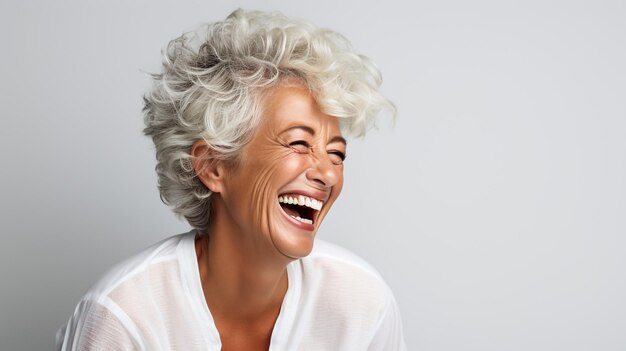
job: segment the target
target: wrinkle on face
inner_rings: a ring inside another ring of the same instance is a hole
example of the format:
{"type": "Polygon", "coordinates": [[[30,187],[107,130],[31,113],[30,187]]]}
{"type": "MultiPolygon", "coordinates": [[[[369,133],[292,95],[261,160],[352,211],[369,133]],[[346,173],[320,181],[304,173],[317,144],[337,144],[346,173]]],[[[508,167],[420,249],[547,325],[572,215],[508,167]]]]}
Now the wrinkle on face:
{"type": "Polygon", "coordinates": [[[306,238],[283,219],[282,209],[278,203],[279,192],[285,187],[321,190],[330,194],[315,221],[316,230],[334,201],[339,194],[343,183],[343,164],[333,164],[331,157],[337,157],[327,154],[327,148],[340,149],[345,155],[345,144],[332,139],[341,135],[337,118],[323,114],[308,91],[302,87],[278,87],[266,97],[265,115],[250,141],[243,149],[237,166],[229,169],[230,174],[225,178],[227,188],[232,189],[225,197],[225,202],[233,206],[246,208],[230,208],[231,215],[243,217],[235,218],[244,232],[249,233],[250,241],[268,240],[285,255],[291,257],[297,256],[306,251],[293,249],[299,243],[307,243],[312,247],[312,233],[307,234],[306,238]],[[306,175],[313,170],[317,172],[330,172],[333,176],[333,185],[325,184],[306,175]],[[310,148],[289,145],[297,140],[304,140],[310,144],[310,148]],[[302,126],[312,129],[314,135],[300,128],[292,128],[302,126]]]}

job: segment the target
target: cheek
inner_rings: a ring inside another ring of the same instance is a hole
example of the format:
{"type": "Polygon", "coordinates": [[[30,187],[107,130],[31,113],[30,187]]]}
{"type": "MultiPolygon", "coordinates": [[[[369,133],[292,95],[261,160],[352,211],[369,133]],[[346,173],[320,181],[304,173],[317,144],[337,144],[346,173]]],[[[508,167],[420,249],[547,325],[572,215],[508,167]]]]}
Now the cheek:
{"type": "Polygon", "coordinates": [[[334,202],[339,196],[342,190],[344,181],[343,169],[343,165],[338,167],[337,171],[338,179],[332,189],[331,198],[332,202],[334,202]]]}
{"type": "MultiPolygon", "coordinates": [[[[255,157],[255,161],[250,170],[248,179],[243,179],[244,182],[251,182],[252,186],[246,185],[250,191],[246,196],[250,204],[251,215],[255,217],[258,222],[264,222],[264,219],[269,217],[268,211],[277,201],[277,194],[278,190],[305,170],[308,163],[306,157],[293,153],[290,149],[285,151],[258,155],[255,157]]],[[[242,187],[247,187],[243,183],[242,187]]]]}
{"type": "Polygon", "coordinates": [[[259,178],[267,178],[265,183],[280,187],[284,184],[276,184],[297,176],[304,171],[310,162],[309,158],[304,154],[299,154],[289,149],[285,149],[266,154],[259,155],[257,159],[257,170],[259,178]]]}
{"type": "Polygon", "coordinates": [[[309,156],[305,154],[290,153],[290,154],[283,158],[281,163],[276,166],[275,171],[276,174],[287,178],[290,177],[297,177],[298,175],[306,170],[310,162],[309,156]]]}
{"type": "Polygon", "coordinates": [[[343,170],[342,168],[339,178],[339,182],[338,180],[337,184],[333,187],[336,188],[337,195],[338,197],[341,192],[343,187],[344,178],[343,177],[343,170]]]}
{"type": "Polygon", "coordinates": [[[343,187],[343,174],[341,174],[337,183],[333,186],[333,191],[332,189],[334,201],[335,200],[339,197],[343,187]]]}

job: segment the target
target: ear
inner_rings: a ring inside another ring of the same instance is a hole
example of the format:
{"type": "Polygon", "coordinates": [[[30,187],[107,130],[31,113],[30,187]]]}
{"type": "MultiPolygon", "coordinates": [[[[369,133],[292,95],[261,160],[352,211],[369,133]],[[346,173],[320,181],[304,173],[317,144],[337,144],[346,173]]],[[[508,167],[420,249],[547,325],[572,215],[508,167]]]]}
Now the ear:
{"type": "Polygon", "coordinates": [[[191,149],[192,163],[193,168],[201,182],[214,193],[219,193],[223,191],[224,183],[223,185],[225,175],[223,162],[216,159],[214,155],[215,151],[209,147],[204,140],[201,139],[194,142],[191,149]]]}

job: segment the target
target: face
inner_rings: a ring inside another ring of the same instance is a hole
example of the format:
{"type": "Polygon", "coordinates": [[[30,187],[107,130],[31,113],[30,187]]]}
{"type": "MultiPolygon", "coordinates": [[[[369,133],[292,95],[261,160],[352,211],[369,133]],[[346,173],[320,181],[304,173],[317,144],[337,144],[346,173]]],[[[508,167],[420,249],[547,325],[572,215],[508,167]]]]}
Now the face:
{"type": "Polygon", "coordinates": [[[278,86],[264,99],[264,117],[252,138],[244,148],[238,166],[228,169],[223,181],[223,188],[220,194],[229,215],[242,234],[252,241],[262,241],[257,245],[264,245],[290,258],[304,257],[311,251],[315,234],[326,214],[340,193],[343,185],[343,161],[346,151],[346,142],[341,136],[338,120],[323,113],[309,92],[301,86],[278,86]]]}

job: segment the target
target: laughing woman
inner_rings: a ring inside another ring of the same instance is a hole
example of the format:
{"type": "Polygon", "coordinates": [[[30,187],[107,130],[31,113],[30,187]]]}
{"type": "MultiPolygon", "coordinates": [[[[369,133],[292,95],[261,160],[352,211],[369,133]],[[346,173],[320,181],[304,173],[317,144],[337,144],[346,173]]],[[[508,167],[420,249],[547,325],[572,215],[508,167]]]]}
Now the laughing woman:
{"type": "Polygon", "coordinates": [[[155,142],[159,188],[163,201],[192,225],[193,231],[166,239],[115,267],[81,299],[66,327],[58,333],[58,348],[69,350],[404,350],[401,320],[393,295],[376,271],[349,251],[313,238],[342,188],[346,141],[342,135],[363,136],[381,108],[394,111],[393,105],[377,91],[381,81],[379,73],[370,60],[351,51],[348,41],[336,33],[274,14],[237,10],[222,22],[210,24],[171,41],[165,53],[162,73],[154,75],[154,85],[145,96],[145,132],[155,142]]]}

